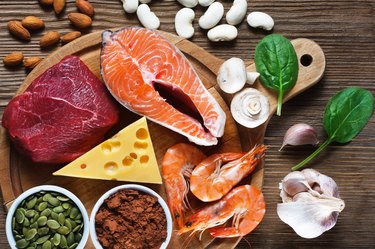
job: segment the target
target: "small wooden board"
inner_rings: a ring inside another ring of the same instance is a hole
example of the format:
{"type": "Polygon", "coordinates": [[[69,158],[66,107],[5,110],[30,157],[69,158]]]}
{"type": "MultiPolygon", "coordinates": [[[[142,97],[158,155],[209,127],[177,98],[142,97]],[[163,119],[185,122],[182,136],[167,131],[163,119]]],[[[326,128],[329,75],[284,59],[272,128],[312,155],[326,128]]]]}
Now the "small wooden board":
{"type": "MultiPolygon", "coordinates": [[[[1,128],[0,133],[0,182],[4,203],[8,209],[16,197],[26,190],[37,185],[46,184],[52,184],[64,187],[76,194],[82,201],[90,214],[92,207],[100,196],[109,189],[115,186],[124,184],[124,182],[94,180],[64,177],[54,177],[51,173],[64,165],[38,165],[21,156],[10,143],[5,129],[1,128]]],[[[191,42],[180,37],[164,32],[159,32],[179,48],[187,57],[202,80],[205,86],[218,101],[227,115],[227,119],[224,135],[217,146],[201,148],[208,155],[215,152],[245,151],[256,144],[263,143],[264,136],[268,122],[255,129],[248,129],[236,124],[232,118],[228,106],[233,95],[223,93],[216,84],[216,75],[223,60],[218,58],[191,42]]],[[[100,73],[100,64],[101,32],[97,32],[82,37],[62,47],[40,63],[27,77],[17,92],[17,95],[22,93],[36,77],[68,55],[74,54],[79,56],[97,77],[101,78],[100,73]]],[[[313,59],[307,67],[301,64],[297,84],[285,97],[284,102],[315,84],[322,78],[325,67],[325,59],[324,54],[320,47],[313,41],[301,38],[292,41],[299,59],[304,56],[313,59]]],[[[170,244],[170,248],[180,248],[189,240],[188,248],[234,248],[241,238],[223,239],[213,239],[208,234],[204,233],[200,241],[196,235],[189,239],[186,235],[180,237],[174,234],[170,244]]],[[[148,122],[152,140],[159,166],[165,152],[169,147],[179,142],[189,142],[184,137],[152,122],[148,122]]],[[[140,117],[120,106],[122,119],[118,125],[112,129],[110,136],[140,117]]],[[[251,175],[243,181],[257,186],[261,188],[263,179],[264,160],[251,175]]],[[[257,81],[253,86],[265,94],[269,99],[271,110],[270,119],[276,109],[276,94],[266,89],[257,81]]],[[[165,197],[163,185],[155,185],[149,184],[148,186],[165,197]]],[[[255,71],[255,64],[249,62],[248,71],[255,71]]],[[[90,240],[85,248],[93,248],[90,240]]]]}

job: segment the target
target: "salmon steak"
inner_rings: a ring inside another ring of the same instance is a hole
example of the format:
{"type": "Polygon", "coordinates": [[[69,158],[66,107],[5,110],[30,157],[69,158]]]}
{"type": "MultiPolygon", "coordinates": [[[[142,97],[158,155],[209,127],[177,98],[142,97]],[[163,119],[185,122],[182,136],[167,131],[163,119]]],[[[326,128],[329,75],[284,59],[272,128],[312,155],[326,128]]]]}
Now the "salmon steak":
{"type": "Polygon", "coordinates": [[[158,33],[144,28],[130,27],[114,32],[105,30],[102,35],[101,64],[101,73],[104,81],[111,94],[126,108],[135,113],[146,116],[150,120],[185,136],[191,141],[199,145],[209,146],[217,144],[217,138],[223,136],[226,117],[225,113],[218,103],[205,87],[190,63],[180,50],[158,33]]]}

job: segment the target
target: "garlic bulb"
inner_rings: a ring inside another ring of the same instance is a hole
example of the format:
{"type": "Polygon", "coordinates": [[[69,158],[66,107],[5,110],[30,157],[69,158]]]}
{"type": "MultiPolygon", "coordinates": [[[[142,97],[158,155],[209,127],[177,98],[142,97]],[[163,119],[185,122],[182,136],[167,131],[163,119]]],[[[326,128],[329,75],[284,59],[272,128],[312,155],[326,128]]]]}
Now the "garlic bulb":
{"type": "Polygon", "coordinates": [[[280,219],[293,228],[298,235],[304,238],[314,238],[319,236],[326,231],[332,228],[336,223],[339,213],[344,209],[345,205],[344,201],[340,199],[337,185],[333,179],[312,169],[304,169],[306,170],[292,172],[283,179],[279,186],[281,190],[280,196],[284,202],[277,205],[277,212],[280,219]]]}
{"type": "Polygon", "coordinates": [[[316,131],[313,127],[307,124],[301,123],[292,126],[288,129],[284,136],[283,143],[279,151],[281,151],[285,145],[304,145],[306,144],[317,145],[319,142],[316,131]]]}
{"type": "Polygon", "coordinates": [[[264,123],[268,119],[269,115],[269,103],[267,97],[263,95],[260,91],[252,88],[247,88],[236,94],[232,100],[231,105],[231,112],[234,119],[240,124],[248,128],[254,128],[264,123]]]}

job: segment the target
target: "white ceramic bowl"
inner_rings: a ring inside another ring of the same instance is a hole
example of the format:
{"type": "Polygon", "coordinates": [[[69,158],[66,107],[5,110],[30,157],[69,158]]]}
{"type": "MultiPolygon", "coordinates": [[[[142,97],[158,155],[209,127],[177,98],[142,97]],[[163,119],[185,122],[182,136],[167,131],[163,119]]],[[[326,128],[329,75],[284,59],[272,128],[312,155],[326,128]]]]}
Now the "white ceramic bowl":
{"type": "Polygon", "coordinates": [[[122,185],[111,189],[101,196],[101,197],[96,203],[91,213],[90,218],[90,231],[91,239],[96,249],[101,249],[103,248],[99,242],[97,238],[95,226],[95,216],[99,209],[107,198],[120,190],[125,189],[131,189],[140,191],[151,195],[157,197],[159,203],[162,207],[166,216],[167,224],[167,237],[159,249],[166,249],[170,241],[172,234],[172,219],[171,214],[168,207],[166,203],[161,196],[151,189],[144,186],[139,185],[135,184],[125,184],[127,185],[122,185]]]}
{"type": "Polygon", "coordinates": [[[12,249],[17,249],[15,245],[16,243],[13,235],[12,226],[12,219],[14,215],[16,209],[22,201],[31,195],[41,191],[51,192],[55,192],[60,193],[66,196],[74,202],[77,206],[81,212],[84,225],[84,227],[81,240],[76,248],[79,249],[83,249],[88,239],[89,231],[89,218],[86,209],[80,200],[72,193],[64,188],[52,185],[42,185],[30,189],[21,194],[14,202],[8,212],[6,220],[6,231],[7,239],[9,244],[12,249]]]}

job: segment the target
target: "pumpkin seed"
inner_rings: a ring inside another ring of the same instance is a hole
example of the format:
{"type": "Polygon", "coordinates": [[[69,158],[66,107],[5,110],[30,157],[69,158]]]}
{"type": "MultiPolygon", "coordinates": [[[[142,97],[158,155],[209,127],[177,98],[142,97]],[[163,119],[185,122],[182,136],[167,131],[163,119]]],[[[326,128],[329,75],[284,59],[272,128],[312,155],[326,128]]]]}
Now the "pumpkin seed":
{"type": "Polygon", "coordinates": [[[75,243],[70,246],[69,245],[69,249],[73,249],[77,247],[78,245],[77,241],[76,243],[75,243]]]}
{"type": "Polygon", "coordinates": [[[47,227],[42,227],[38,229],[38,234],[41,236],[43,236],[49,233],[49,228],[47,227]]]}
{"type": "Polygon", "coordinates": [[[37,213],[35,210],[27,210],[25,214],[26,217],[30,218],[34,217],[37,213]]]}
{"type": "Polygon", "coordinates": [[[12,229],[14,230],[16,226],[16,219],[14,216],[12,219],[12,229]]]}
{"type": "Polygon", "coordinates": [[[67,248],[67,240],[65,236],[63,235],[61,235],[60,245],[58,245],[62,248],[67,248]]]}
{"type": "Polygon", "coordinates": [[[59,206],[60,205],[60,201],[56,198],[55,197],[51,197],[47,199],[48,203],[49,203],[55,207],[59,206]]]}
{"type": "Polygon", "coordinates": [[[60,226],[60,224],[55,220],[48,220],[47,223],[46,223],[49,228],[54,229],[58,229],[60,226]]]}
{"type": "Polygon", "coordinates": [[[20,235],[15,235],[15,240],[17,241],[21,239],[22,239],[24,238],[20,235]]]}
{"type": "Polygon", "coordinates": [[[47,241],[49,239],[50,235],[45,235],[45,236],[38,238],[36,241],[37,244],[40,245],[47,241]]]}
{"type": "Polygon", "coordinates": [[[58,233],[57,233],[53,236],[52,241],[52,243],[56,246],[58,246],[60,243],[61,239],[61,235],[58,233]]]}
{"type": "Polygon", "coordinates": [[[49,217],[51,213],[51,209],[47,208],[43,210],[40,214],[42,216],[44,216],[49,217]]]}
{"type": "Polygon", "coordinates": [[[25,215],[24,214],[21,210],[22,209],[17,209],[15,213],[16,222],[19,223],[23,223],[24,219],[25,219],[25,215]]]}
{"type": "Polygon", "coordinates": [[[57,232],[63,235],[65,235],[69,234],[70,230],[68,227],[64,226],[60,226],[57,230],[57,232]]]}
{"type": "Polygon", "coordinates": [[[28,230],[28,228],[24,227],[23,226],[22,231],[23,237],[25,235],[28,230]]]}
{"type": "Polygon", "coordinates": [[[25,248],[28,249],[36,249],[36,247],[28,246],[30,247],[25,248]]]}
{"type": "Polygon", "coordinates": [[[52,248],[52,244],[51,241],[47,240],[47,241],[43,243],[42,249],[51,249],[52,248]]]}
{"type": "Polygon", "coordinates": [[[82,236],[82,234],[81,233],[77,233],[75,236],[75,241],[79,242],[81,240],[82,236]]]}
{"type": "Polygon", "coordinates": [[[59,195],[58,197],[57,195],[57,199],[63,202],[69,201],[70,199],[68,197],[59,195]]]}
{"type": "Polygon", "coordinates": [[[42,211],[46,209],[48,206],[47,202],[42,202],[38,205],[38,209],[37,207],[38,211],[42,211]]]}
{"type": "Polygon", "coordinates": [[[51,214],[52,219],[56,220],[57,222],[58,218],[58,214],[52,211],[51,214]]]}
{"type": "Polygon", "coordinates": [[[46,193],[45,195],[44,193],[43,200],[43,201],[47,202],[50,197],[51,199],[52,195],[50,193],[46,193]]]}
{"type": "Polygon", "coordinates": [[[78,225],[77,224],[74,220],[69,219],[71,218],[66,218],[66,221],[67,219],[70,223],[73,229],[74,228],[78,225]]]}
{"type": "Polygon", "coordinates": [[[22,248],[20,249],[25,248],[29,245],[29,242],[25,239],[20,239],[22,240],[18,240],[16,243],[16,247],[18,248],[22,248]]]}
{"type": "Polygon", "coordinates": [[[75,207],[74,206],[71,210],[70,214],[69,215],[70,218],[72,219],[76,218],[77,214],[78,216],[79,210],[75,207]]]}
{"type": "Polygon", "coordinates": [[[37,229],[34,228],[29,230],[25,233],[25,239],[28,241],[32,240],[35,236],[37,233],[37,229]]]}
{"type": "Polygon", "coordinates": [[[81,222],[82,216],[80,213],[75,217],[75,220],[80,220],[81,222]]]}
{"type": "Polygon", "coordinates": [[[35,222],[31,224],[30,227],[30,228],[34,228],[37,229],[39,227],[37,222],[35,222]]]}
{"type": "Polygon", "coordinates": [[[31,223],[29,219],[25,217],[24,222],[22,223],[24,227],[26,227],[30,226],[30,222],[31,223]]]}
{"type": "Polygon", "coordinates": [[[63,213],[60,213],[58,216],[58,222],[61,224],[59,225],[64,225],[65,221],[65,217],[63,213]]]}
{"type": "Polygon", "coordinates": [[[61,213],[65,211],[65,209],[61,206],[56,206],[58,207],[54,207],[53,210],[52,208],[53,212],[57,213],[61,213]]]}
{"type": "Polygon", "coordinates": [[[82,227],[84,225],[78,225],[72,230],[75,234],[75,232],[79,231],[82,227]]]}
{"type": "Polygon", "coordinates": [[[45,226],[47,222],[47,220],[48,220],[46,216],[42,216],[38,218],[37,222],[39,226],[45,226]]]}
{"type": "Polygon", "coordinates": [[[72,230],[72,226],[70,221],[67,219],[65,219],[65,221],[63,225],[64,225],[70,229],[68,230],[72,230]]]}
{"type": "Polygon", "coordinates": [[[74,232],[73,234],[72,232],[68,234],[66,238],[67,238],[67,245],[70,246],[75,243],[75,239],[74,232]]]}
{"type": "Polygon", "coordinates": [[[26,203],[26,207],[29,209],[30,209],[34,208],[35,204],[36,206],[37,200],[38,199],[35,195],[33,198],[26,203]]]}
{"type": "Polygon", "coordinates": [[[62,206],[64,209],[68,209],[71,208],[71,204],[67,202],[64,202],[62,205],[62,206]]]}

